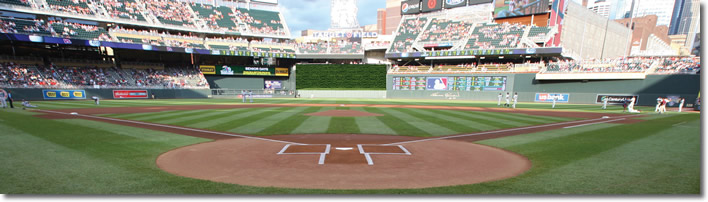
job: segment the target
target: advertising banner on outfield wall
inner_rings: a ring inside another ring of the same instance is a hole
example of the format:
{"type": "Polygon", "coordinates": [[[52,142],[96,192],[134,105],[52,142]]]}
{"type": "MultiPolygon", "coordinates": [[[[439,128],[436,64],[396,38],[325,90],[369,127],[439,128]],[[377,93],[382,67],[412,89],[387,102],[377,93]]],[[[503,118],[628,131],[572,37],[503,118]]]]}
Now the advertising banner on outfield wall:
{"type": "Polygon", "coordinates": [[[468,0],[468,5],[474,5],[486,3],[491,3],[494,1],[492,0],[468,0]]]}
{"type": "Polygon", "coordinates": [[[260,67],[252,66],[231,66],[225,65],[221,66],[207,65],[200,65],[199,68],[201,72],[205,75],[227,75],[250,76],[289,76],[289,68],[260,67]]]}
{"type": "Polygon", "coordinates": [[[43,98],[46,100],[52,100],[71,99],[86,99],[86,95],[84,90],[43,90],[43,98]]]}
{"type": "Polygon", "coordinates": [[[565,103],[569,102],[569,94],[559,93],[536,93],[535,98],[535,102],[553,102],[553,97],[557,98],[556,102],[561,103],[565,103]]]}
{"type": "Polygon", "coordinates": [[[116,99],[146,99],[148,98],[148,94],[147,90],[113,90],[113,98],[116,99]]]}
{"type": "Polygon", "coordinates": [[[620,94],[598,94],[596,98],[596,103],[599,104],[603,103],[602,97],[607,97],[608,100],[608,104],[618,105],[622,105],[623,104],[625,100],[630,101],[632,97],[636,97],[636,98],[635,102],[638,103],[639,101],[639,97],[638,95],[620,94]]]}

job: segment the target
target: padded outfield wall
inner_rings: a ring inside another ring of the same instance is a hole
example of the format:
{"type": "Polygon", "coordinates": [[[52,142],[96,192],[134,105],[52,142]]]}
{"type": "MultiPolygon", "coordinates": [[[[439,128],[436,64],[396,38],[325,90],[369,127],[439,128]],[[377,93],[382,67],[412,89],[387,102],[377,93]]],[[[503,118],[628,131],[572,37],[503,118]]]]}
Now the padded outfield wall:
{"type": "Polygon", "coordinates": [[[387,79],[387,98],[446,99],[452,98],[459,99],[487,101],[496,101],[498,93],[518,92],[520,102],[534,102],[537,94],[553,93],[568,94],[568,103],[579,104],[596,104],[597,96],[601,94],[614,95],[639,95],[639,105],[655,105],[657,96],[677,96],[686,98],[686,104],[694,104],[700,90],[700,75],[647,75],[647,79],[637,80],[587,80],[541,81],[535,80],[536,74],[388,74],[387,79]],[[394,90],[394,77],[410,77],[429,78],[452,77],[506,77],[505,91],[483,91],[451,90],[394,90]]]}
{"type": "MultiPolygon", "coordinates": [[[[60,99],[45,99],[45,94],[44,90],[60,93],[61,91],[72,92],[82,92],[84,99],[75,99],[78,100],[91,100],[91,97],[96,96],[102,99],[114,99],[114,90],[133,91],[145,91],[148,98],[125,98],[128,99],[149,99],[153,93],[157,99],[193,99],[208,98],[211,94],[211,89],[53,89],[31,88],[4,88],[4,90],[8,90],[12,93],[13,99],[13,104],[20,105],[22,99],[33,101],[54,100],[62,100],[60,99]]],[[[62,99],[66,101],[71,99],[62,99]]]]}

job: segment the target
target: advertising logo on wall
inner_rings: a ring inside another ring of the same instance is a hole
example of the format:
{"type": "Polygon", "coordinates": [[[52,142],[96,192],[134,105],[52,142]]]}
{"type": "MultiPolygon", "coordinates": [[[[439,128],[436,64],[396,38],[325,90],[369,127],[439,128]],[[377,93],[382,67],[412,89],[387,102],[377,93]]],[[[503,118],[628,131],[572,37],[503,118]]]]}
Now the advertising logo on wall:
{"type": "Polygon", "coordinates": [[[420,13],[420,0],[411,0],[407,1],[403,1],[401,4],[401,13],[404,14],[415,14],[420,13]]]}
{"type": "Polygon", "coordinates": [[[536,93],[535,100],[535,102],[553,102],[553,98],[556,98],[556,102],[565,103],[569,102],[569,94],[553,93],[536,93]]]}
{"type": "Polygon", "coordinates": [[[136,99],[140,98],[142,99],[146,99],[148,98],[148,94],[147,90],[113,90],[113,98],[116,99],[136,99]]]}
{"type": "Polygon", "coordinates": [[[442,5],[444,0],[423,0],[421,11],[424,12],[428,12],[437,11],[442,9],[442,5]]]}
{"type": "Polygon", "coordinates": [[[609,94],[598,94],[596,98],[596,103],[599,104],[603,103],[603,97],[608,100],[608,104],[615,104],[619,105],[623,104],[625,100],[628,102],[630,101],[632,97],[636,97],[634,102],[638,102],[639,98],[639,96],[626,94],[619,95],[613,94],[615,95],[609,94]]]}
{"type": "Polygon", "coordinates": [[[279,81],[265,80],[265,89],[282,89],[282,85],[281,81],[279,81]]]}
{"type": "Polygon", "coordinates": [[[43,90],[43,98],[46,100],[69,99],[86,99],[86,95],[84,90],[43,90]]]}
{"type": "Polygon", "coordinates": [[[448,78],[446,77],[427,77],[427,84],[426,89],[429,90],[447,90],[448,88],[447,86],[448,82],[448,78]]]}
{"type": "Polygon", "coordinates": [[[465,0],[444,0],[444,7],[446,8],[450,8],[466,6],[467,1],[465,0]]]}
{"type": "Polygon", "coordinates": [[[207,65],[200,65],[199,68],[204,75],[234,75],[241,76],[239,75],[248,76],[289,76],[289,68],[268,67],[246,66],[233,66],[225,65],[221,66],[207,65]]]}

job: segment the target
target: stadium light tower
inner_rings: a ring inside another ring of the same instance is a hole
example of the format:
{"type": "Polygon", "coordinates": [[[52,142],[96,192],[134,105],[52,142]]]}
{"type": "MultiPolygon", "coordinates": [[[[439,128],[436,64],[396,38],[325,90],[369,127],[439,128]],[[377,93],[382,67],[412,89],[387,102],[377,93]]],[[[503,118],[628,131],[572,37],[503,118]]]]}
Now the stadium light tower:
{"type": "Polygon", "coordinates": [[[359,29],[359,24],[357,18],[358,8],[357,4],[359,0],[331,0],[331,29],[359,29]]]}

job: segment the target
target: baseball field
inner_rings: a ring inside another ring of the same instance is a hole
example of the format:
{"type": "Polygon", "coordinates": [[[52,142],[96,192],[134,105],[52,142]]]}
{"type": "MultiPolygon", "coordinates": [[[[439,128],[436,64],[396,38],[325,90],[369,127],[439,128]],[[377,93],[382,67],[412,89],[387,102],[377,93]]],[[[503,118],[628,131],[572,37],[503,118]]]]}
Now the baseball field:
{"type": "Polygon", "coordinates": [[[231,99],[179,99],[175,100],[102,100],[99,106],[90,101],[52,101],[32,102],[37,108],[24,110],[16,105],[14,109],[0,109],[0,188],[0,193],[11,194],[634,194],[701,194],[701,153],[700,112],[679,112],[672,108],[665,114],[654,113],[654,107],[636,107],[642,114],[622,113],[622,106],[610,106],[605,111],[598,105],[558,104],[554,110],[549,103],[518,103],[516,109],[501,107],[495,102],[451,100],[345,99],[255,99],[253,104],[231,99]]]}

